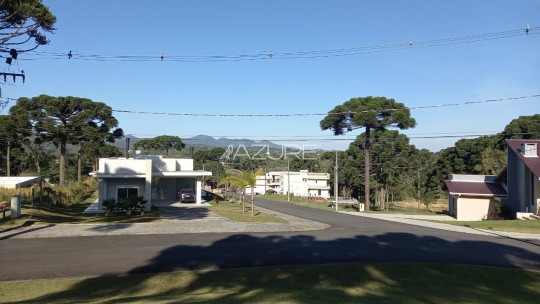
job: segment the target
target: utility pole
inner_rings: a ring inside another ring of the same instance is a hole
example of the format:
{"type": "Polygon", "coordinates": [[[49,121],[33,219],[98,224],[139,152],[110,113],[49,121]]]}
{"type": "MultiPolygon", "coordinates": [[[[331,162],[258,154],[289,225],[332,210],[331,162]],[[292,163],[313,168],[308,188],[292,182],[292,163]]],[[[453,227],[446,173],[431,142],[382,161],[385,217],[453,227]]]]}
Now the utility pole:
{"type": "Polygon", "coordinates": [[[79,184],[82,180],[82,154],[82,141],[79,141],[78,146],[78,175],[77,177],[79,184]]]}
{"type": "Polygon", "coordinates": [[[290,202],[290,189],[291,191],[290,186],[290,161],[288,158],[288,165],[287,169],[288,179],[288,186],[287,197],[287,201],[290,202]]]}
{"type": "Polygon", "coordinates": [[[334,192],[336,208],[336,211],[338,211],[338,202],[339,204],[338,191],[338,151],[336,151],[335,167],[334,186],[334,192]]]}
{"type": "Polygon", "coordinates": [[[130,138],[128,137],[126,137],[126,159],[129,159],[129,150],[130,138]]]}
{"type": "Polygon", "coordinates": [[[13,82],[16,82],[16,77],[21,77],[24,84],[25,82],[25,77],[24,70],[23,72],[19,74],[20,73],[8,73],[0,72],[0,76],[3,76],[5,83],[7,80],[7,76],[12,76],[13,78],[13,82]]]}

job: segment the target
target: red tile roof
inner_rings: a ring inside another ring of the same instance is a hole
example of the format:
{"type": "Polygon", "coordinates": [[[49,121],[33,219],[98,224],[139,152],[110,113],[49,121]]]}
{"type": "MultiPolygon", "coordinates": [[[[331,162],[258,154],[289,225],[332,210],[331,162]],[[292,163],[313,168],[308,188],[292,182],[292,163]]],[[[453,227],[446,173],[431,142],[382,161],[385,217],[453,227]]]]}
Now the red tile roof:
{"type": "Polygon", "coordinates": [[[500,183],[492,182],[481,182],[459,181],[445,180],[445,184],[443,189],[447,190],[452,194],[459,194],[482,195],[503,196],[507,195],[506,191],[500,183]]]}
{"type": "Polygon", "coordinates": [[[527,140],[519,139],[521,140],[511,139],[507,139],[506,142],[510,150],[512,150],[524,163],[533,173],[535,176],[540,177],[540,140],[533,140],[531,139],[527,140]],[[524,143],[536,143],[537,146],[536,157],[525,157],[521,152],[521,145],[524,143]]]}

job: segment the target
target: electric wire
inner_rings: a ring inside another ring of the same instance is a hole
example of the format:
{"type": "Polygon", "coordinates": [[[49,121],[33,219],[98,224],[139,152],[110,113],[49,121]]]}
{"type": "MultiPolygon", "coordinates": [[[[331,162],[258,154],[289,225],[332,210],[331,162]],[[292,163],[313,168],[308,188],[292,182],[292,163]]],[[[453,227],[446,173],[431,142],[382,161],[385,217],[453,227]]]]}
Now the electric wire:
{"type": "MultiPolygon", "coordinates": [[[[399,43],[343,48],[297,51],[261,51],[251,54],[215,55],[166,55],[162,57],[158,55],[114,55],[94,54],[86,52],[72,51],[67,52],[61,51],[35,51],[30,53],[26,53],[24,58],[20,58],[20,60],[71,60],[94,61],[113,61],[136,62],[166,61],[179,62],[212,62],[235,61],[274,60],[307,59],[349,56],[353,56],[373,53],[394,51],[408,49],[434,47],[473,43],[492,40],[513,38],[526,35],[524,29],[515,29],[504,31],[463,36],[421,41],[410,41],[399,43]],[[71,54],[70,58],[67,54],[71,54]]],[[[531,27],[529,34],[539,34],[535,32],[540,27],[531,27]]]]}
{"type": "Polygon", "coordinates": [[[504,101],[514,101],[540,97],[540,94],[535,94],[529,95],[515,97],[511,97],[491,99],[477,101],[473,101],[432,105],[405,107],[401,109],[386,109],[376,110],[378,109],[353,112],[355,111],[345,112],[336,112],[314,113],[284,113],[262,114],[243,114],[233,113],[229,114],[219,113],[183,113],[163,112],[141,111],[113,109],[113,112],[122,113],[156,115],[179,116],[212,117],[290,117],[315,116],[338,115],[347,115],[359,113],[380,112],[384,112],[399,111],[407,109],[410,110],[427,109],[458,106],[489,103],[504,101]]]}

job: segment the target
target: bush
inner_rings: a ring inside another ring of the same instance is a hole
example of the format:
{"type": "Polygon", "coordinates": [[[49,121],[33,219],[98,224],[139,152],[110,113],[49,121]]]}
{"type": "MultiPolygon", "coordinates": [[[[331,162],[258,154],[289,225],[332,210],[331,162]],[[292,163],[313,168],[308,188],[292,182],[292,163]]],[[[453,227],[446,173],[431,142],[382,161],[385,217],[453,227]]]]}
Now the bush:
{"type": "Polygon", "coordinates": [[[111,199],[107,199],[102,202],[102,205],[105,209],[105,215],[107,216],[114,212],[114,211],[116,207],[116,200],[113,198],[109,198],[111,199]]]}
{"type": "Polygon", "coordinates": [[[503,206],[505,207],[501,207],[500,216],[501,217],[504,219],[515,219],[515,215],[511,210],[509,207],[503,206]]]}
{"type": "Polygon", "coordinates": [[[142,195],[138,197],[130,197],[118,202],[113,198],[107,199],[102,202],[102,205],[105,209],[105,214],[109,215],[113,213],[125,213],[125,215],[129,216],[136,212],[140,212],[141,215],[144,215],[144,206],[147,202],[142,195]]]}
{"type": "Polygon", "coordinates": [[[487,217],[488,220],[496,220],[500,218],[502,213],[501,207],[499,202],[496,202],[493,207],[489,211],[487,217]]]}

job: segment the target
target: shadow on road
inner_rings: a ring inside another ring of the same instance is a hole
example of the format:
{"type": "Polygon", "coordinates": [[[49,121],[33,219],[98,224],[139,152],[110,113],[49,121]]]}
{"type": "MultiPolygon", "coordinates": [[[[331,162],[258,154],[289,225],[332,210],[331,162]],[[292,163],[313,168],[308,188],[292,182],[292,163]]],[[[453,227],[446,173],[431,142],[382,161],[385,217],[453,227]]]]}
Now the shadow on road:
{"type": "Polygon", "coordinates": [[[407,276],[413,285],[415,280],[427,276],[434,279],[433,285],[442,286],[435,290],[445,290],[455,303],[462,302],[503,303],[512,297],[539,295],[530,284],[538,280],[538,275],[520,271],[519,276],[508,278],[497,278],[496,282],[514,292],[507,295],[498,291],[498,286],[484,286],[474,281],[474,276],[481,275],[482,271],[458,273],[452,278],[447,278],[444,263],[481,265],[533,269],[540,270],[540,253],[533,248],[529,249],[487,241],[462,241],[452,242],[440,238],[402,233],[387,233],[371,237],[359,235],[353,238],[344,238],[333,240],[319,240],[309,235],[281,236],[270,235],[262,237],[240,234],[226,237],[207,246],[176,245],[163,250],[146,264],[127,271],[131,276],[115,276],[125,273],[112,273],[96,278],[84,279],[68,290],[44,295],[24,302],[76,302],[83,298],[89,302],[117,303],[119,299],[113,300],[114,295],[122,295],[122,302],[146,302],[151,300],[172,299],[170,295],[217,293],[215,302],[265,302],[256,296],[262,292],[283,292],[283,301],[299,303],[306,302],[305,294],[315,294],[321,303],[336,302],[378,302],[385,299],[386,294],[368,293],[354,293],[354,287],[372,283],[383,284],[388,290],[388,295],[403,297],[401,303],[434,302],[442,296],[426,287],[427,298],[417,298],[408,291],[409,285],[405,284],[403,279],[395,276],[407,276]],[[179,282],[163,282],[165,289],[152,291],[151,295],[138,293],[154,280],[167,280],[162,278],[154,278],[156,273],[167,273],[186,270],[225,269],[235,268],[229,272],[196,272],[190,279],[179,282]],[[428,267],[411,267],[410,273],[394,273],[391,265],[385,262],[435,263],[428,267]],[[363,263],[345,280],[334,273],[331,267],[345,267],[352,262],[363,263]],[[470,281],[470,290],[462,294],[449,286],[456,278],[470,281]],[[336,263],[324,272],[314,266],[294,267],[285,265],[310,265],[336,263]],[[242,271],[237,268],[279,266],[270,268],[262,274],[253,270],[242,271]],[[276,284],[282,284],[284,289],[274,290],[276,284]]]}

